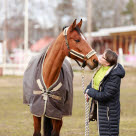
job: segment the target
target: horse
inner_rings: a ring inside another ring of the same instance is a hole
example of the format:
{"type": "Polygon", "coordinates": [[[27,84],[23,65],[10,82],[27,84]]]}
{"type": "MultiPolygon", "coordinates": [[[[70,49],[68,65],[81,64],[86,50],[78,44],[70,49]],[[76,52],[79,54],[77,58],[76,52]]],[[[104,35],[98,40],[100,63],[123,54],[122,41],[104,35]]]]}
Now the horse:
{"type": "MultiPolygon", "coordinates": [[[[78,24],[76,24],[76,18],[73,23],[68,27],[65,28],[59,35],[56,39],[56,40],[51,43],[48,49],[46,56],[43,61],[43,66],[42,73],[44,84],[46,85],[46,89],[50,88],[50,87],[58,78],[64,61],[66,56],[71,57],[69,58],[76,60],[79,64],[79,60],[82,64],[82,67],[85,67],[87,65],[91,70],[97,67],[98,65],[98,59],[96,55],[96,53],[90,46],[87,42],[80,29],[82,25],[82,18],[78,24]]],[[[60,119],[44,117],[44,136],[59,136],[62,125],[62,118],[60,119]]],[[[41,136],[41,117],[39,116],[33,115],[34,129],[34,131],[33,136],[41,136]]]]}

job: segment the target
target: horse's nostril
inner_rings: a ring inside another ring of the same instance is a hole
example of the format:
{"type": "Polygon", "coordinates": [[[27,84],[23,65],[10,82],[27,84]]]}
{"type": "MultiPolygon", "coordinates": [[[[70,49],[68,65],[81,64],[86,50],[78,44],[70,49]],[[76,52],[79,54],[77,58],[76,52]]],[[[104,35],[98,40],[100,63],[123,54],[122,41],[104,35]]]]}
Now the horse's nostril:
{"type": "Polygon", "coordinates": [[[93,62],[96,64],[98,64],[98,61],[94,59],[93,62]]]}

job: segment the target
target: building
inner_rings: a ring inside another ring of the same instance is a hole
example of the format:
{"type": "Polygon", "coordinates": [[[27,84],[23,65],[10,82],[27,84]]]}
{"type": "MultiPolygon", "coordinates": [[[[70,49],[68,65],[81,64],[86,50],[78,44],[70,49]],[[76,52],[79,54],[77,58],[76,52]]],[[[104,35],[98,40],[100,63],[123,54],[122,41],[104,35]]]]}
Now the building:
{"type": "Polygon", "coordinates": [[[34,52],[38,52],[44,48],[49,45],[50,42],[54,40],[54,38],[53,37],[45,36],[47,37],[43,37],[30,47],[31,51],[34,52]]]}
{"type": "MultiPolygon", "coordinates": [[[[121,27],[109,28],[100,29],[100,30],[96,32],[92,32],[91,34],[92,40],[92,48],[94,48],[99,54],[103,53],[106,48],[110,48],[117,53],[119,53],[119,48],[122,48],[123,52],[123,54],[128,54],[135,55],[136,53],[136,24],[134,27],[134,25],[132,26],[125,26],[121,27]]],[[[88,34],[84,35],[87,36],[88,36],[88,34]]]]}

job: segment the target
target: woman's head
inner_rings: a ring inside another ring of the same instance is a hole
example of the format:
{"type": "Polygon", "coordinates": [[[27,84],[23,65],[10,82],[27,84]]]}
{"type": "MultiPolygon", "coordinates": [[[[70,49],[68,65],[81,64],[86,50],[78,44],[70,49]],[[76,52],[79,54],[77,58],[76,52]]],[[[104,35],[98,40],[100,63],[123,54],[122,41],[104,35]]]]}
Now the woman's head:
{"type": "Polygon", "coordinates": [[[117,64],[118,57],[117,54],[110,49],[106,49],[104,53],[100,56],[99,61],[100,64],[106,66],[112,66],[117,64]]]}

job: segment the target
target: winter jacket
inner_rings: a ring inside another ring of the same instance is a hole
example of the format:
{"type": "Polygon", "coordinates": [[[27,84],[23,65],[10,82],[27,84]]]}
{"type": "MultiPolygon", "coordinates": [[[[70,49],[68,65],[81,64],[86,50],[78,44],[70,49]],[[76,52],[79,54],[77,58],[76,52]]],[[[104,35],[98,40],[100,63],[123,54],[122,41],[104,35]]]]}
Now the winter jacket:
{"type": "MultiPolygon", "coordinates": [[[[112,66],[107,72],[107,73],[101,82],[99,86],[99,90],[96,90],[92,88],[93,80],[93,78],[91,82],[87,87],[86,90],[89,89],[87,92],[88,95],[94,99],[97,100],[97,113],[98,131],[100,136],[119,136],[119,131],[120,113],[120,91],[121,77],[122,79],[125,75],[125,71],[121,64],[117,64],[116,66],[112,66]]],[[[97,70],[96,73],[94,75],[97,73],[97,70]]]]}

